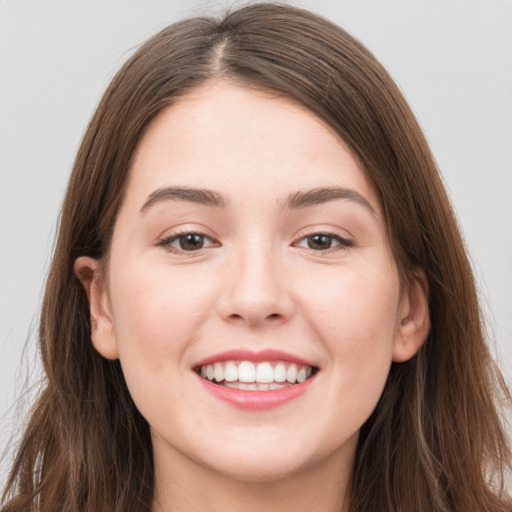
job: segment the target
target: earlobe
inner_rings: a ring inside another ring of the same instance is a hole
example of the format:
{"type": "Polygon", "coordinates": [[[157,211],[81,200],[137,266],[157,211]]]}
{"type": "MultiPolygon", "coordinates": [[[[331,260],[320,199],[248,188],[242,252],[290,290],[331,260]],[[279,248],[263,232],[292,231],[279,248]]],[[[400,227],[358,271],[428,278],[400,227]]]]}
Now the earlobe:
{"type": "Polygon", "coordinates": [[[108,359],[117,359],[119,356],[118,348],[113,319],[106,286],[104,273],[98,260],[85,256],[81,256],[75,261],[74,268],[74,272],[84,287],[89,303],[91,330],[91,339],[94,346],[99,354],[108,359]]]}
{"type": "Polygon", "coordinates": [[[430,331],[429,295],[428,284],[425,274],[421,269],[413,273],[404,288],[400,307],[396,337],[393,352],[393,362],[405,362],[415,355],[425,341],[430,331]]]}

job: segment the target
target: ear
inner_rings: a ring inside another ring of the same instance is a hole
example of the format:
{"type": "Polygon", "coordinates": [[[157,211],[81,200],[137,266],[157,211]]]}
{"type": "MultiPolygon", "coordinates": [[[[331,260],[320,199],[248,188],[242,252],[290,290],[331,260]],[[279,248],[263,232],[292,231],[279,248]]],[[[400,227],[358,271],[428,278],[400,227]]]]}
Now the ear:
{"type": "Polygon", "coordinates": [[[91,337],[93,345],[99,354],[108,359],[117,359],[119,355],[118,347],[113,319],[103,270],[98,260],[90,257],[83,256],[78,258],[75,262],[74,267],[74,271],[84,287],[89,303],[91,330],[91,337]]]}
{"type": "Polygon", "coordinates": [[[392,359],[395,362],[405,362],[415,355],[425,341],[430,331],[429,294],[428,283],[425,274],[421,269],[413,272],[404,287],[399,308],[398,324],[392,359]]]}

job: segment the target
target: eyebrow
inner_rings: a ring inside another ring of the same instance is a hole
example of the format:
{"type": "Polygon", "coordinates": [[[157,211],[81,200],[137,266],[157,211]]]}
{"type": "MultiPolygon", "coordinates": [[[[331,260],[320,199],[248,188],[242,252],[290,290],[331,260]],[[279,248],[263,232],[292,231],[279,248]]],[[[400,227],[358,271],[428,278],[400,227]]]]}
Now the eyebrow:
{"type": "Polygon", "coordinates": [[[326,203],[327,202],[340,199],[353,201],[369,210],[372,214],[376,214],[375,210],[367,199],[358,192],[352,189],[341,187],[321,187],[297,192],[289,196],[284,205],[285,208],[292,209],[306,208],[326,203]]]}
{"type": "Polygon", "coordinates": [[[218,193],[208,189],[204,189],[184,187],[176,187],[172,186],[168,187],[159,188],[149,195],[141,209],[142,212],[159,202],[172,200],[185,201],[212,207],[222,208],[226,208],[229,202],[225,197],[218,193]]]}
{"type": "MultiPolygon", "coordinates": [[[[284,203],[283,209],[298,209],[311,207],[335,200],[349,200],[355,202],[369,210],[373,214],[377,213],[367,199],[358,192],[352,189],[341,187],[322,187],[296,192],[290,195],[284,203]]],[[[173,200],[190,202],[206,206],[218,208],[226,208],[229,204],[229,200],[221,194],[213,190],[187,187],[170,186],[157,189],[149,195],[141,209],[142,212],[159,202],[173,200]]]]}

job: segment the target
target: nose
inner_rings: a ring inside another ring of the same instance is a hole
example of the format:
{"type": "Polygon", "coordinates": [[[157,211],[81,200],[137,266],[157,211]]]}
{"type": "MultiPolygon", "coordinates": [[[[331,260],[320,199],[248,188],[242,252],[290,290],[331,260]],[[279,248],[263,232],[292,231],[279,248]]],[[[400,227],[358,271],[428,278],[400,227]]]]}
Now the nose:
{"type": "Polygon", "coordinates": [[[253,327],[264,324],[276,324],[285,322],[291,317],[293,310],[293,303],[290,291],[291,282],[286,279],[278,257],[270,251],[247,249],[236,255],[236,262],[231,262],[227,271],[228,276],[223,285],[223,290],[218,303],[220,315],[227,321],[232,322],[244,323],[253,327]]]}

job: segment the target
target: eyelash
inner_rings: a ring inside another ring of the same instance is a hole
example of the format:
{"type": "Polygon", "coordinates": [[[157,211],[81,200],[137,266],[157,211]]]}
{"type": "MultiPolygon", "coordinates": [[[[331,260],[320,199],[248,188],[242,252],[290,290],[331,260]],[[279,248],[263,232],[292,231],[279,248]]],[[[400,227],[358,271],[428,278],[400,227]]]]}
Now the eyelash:
{"type": "Polygon", "coordinates": [[[180,254],[191,254],[200,250],[204,248],[204,247],[194,250],[188,250],[172,246],[172,242],[178,241],[182,238],[191,235],[197,235],[213,243],[208,247],[219,245],[212,238],[205,233],[195,230],[190,231],[185,231],[177,232],[161,240],[157,244],[157,246],[162,247],[169,252],[180,254]]]}
{"type": "Polygon", "coordinates": [[[342,237],[338,234],[334,232],[324,231],[315,232],[302,237],[296,242],[294,242],[294,245],[298,245],[299,242],[304,241],[313,237],[318,236],[323,236],[328,237],[332,239],[332,241],[336,242],[340,245],[336,247],[330,247],[326,249],[322,250],[316,250],[309,247],[304,247],[316,253],[325,254],[339,250],[346,250],[354,246],[353,242],[347,239],[342,237]]]}
{"type": "MultiPolygon", "coordinates": [[[[180,254],[192,254],[206,248],[217,246],[220,245],[205,233],[193,230],[194,231],[185,231],[177,232],[163,239],[158,241],[157,246],[162,247],[169,252],[180,254]],[[172,244],[177,241],[185,237],[191,235],[195,235],[210,241],[212,244],[207,247],[202,246],[197,249],[189,250],[174,247],[172,244]]],[[[306,248],[316,253],[325,254],[338,250],[345,250],[355,246],[353,242],[333,232],[322,231],[320,232],[315,232],[302,237],[292,244],[295,246],[306,248]],[[321,236],[328,237],[339,244],[337,247],[331,247],[322,250],[309,247],[300,246],[299,243],[316,236],[321,236]]]]}

